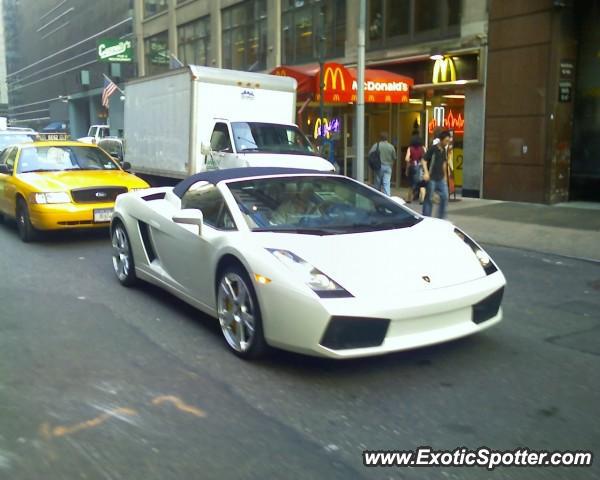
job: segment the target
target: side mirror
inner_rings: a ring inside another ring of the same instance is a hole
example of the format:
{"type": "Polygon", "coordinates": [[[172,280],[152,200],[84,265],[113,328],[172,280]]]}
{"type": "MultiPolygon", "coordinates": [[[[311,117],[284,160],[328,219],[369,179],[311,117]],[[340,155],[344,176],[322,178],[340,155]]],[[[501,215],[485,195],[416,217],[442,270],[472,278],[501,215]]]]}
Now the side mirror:
{"type": "Polygon", "coordinates": [[[202,233],[203,217],[201,210],[197,209],[182,209],[171,218],[175,223],[187,225],[193,225],[198,226],[198,232],[199,236],[202,233]]]}
{"type": "Polygon", "coordinates": [[[201,154],[204,155],[209,155],[211,152],[211,148],[210,144],[201,143],[201,154]]]}
{"type": "Polygon", "coordinates": [[[402,206],[404,206],[406,203],[406,201],[400,197],[396,196],[392,196],[389,198],[398,204],[402,206]]]}
{"type": "MultiPolygon", "coordinates": [[[[130,163],[128,162],[123,162],[122,165],[121,164],[123,170],[127,172],[130,172],[132,167],[130,163]]],[[[117,160],[118,162],[118,159],[117,160]]]]}
{"type": "Polygon", "coordinates": [[[12,174],[12,170],[5,164],[0,164],[0,174],[10,175],[12,174]]]}

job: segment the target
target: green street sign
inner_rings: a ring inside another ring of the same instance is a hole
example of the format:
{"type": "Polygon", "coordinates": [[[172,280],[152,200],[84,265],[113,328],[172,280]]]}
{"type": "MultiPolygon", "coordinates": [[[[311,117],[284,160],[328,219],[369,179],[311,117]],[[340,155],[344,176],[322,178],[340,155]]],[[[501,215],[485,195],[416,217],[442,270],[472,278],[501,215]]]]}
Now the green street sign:
{"type": "Polygon", "coordinates": [[[110,62],[129,63],[133,61],[133,57],[132,42],[129,40],[123,40],[106,38],[104,39],[100,39],[97,43],[97,50],[99,61],[110,62]]]}

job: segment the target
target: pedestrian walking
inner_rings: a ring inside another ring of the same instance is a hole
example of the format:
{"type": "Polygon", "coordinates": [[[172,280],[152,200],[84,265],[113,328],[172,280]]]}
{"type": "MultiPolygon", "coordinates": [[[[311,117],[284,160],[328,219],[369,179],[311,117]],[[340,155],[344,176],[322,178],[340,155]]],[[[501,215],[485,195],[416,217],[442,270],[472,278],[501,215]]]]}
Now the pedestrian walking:
{"type": "Polygon", "coordinates": [[[424,178],[427,183],[426,188],[426,193],[423,205],[423,216],[432,216],[433,205],[432,204],[434,192],[437,192],[440,200],[439,205],[438,217],[443,219],[446,218],[446,212],[448,201],[447,166],[446,147],[450,141],[450,133],[447,131],[443,131],[438,135],[439,142],[431,146],[426,153],[421,163],[425,171],[424,178]]]}
{"type": "Polygon", "coordinates": [[[369,152],[370,159],[376,151],[377,152],[380,160],[380,169],[373,168],[374,178],[374,188],[390,196],[390,185],[393,163],[397,160],[396,151],[393,145],[388,140],[388,136],[387,132],[381,132],[379,141],[372,146],[369,152]]]}
{"type": "Polygon", "coordinates": [[[411,142],[405,156],[406,165],[405,174],[409,181],[409,190],[406,202],[411,203],[415,198],[419,196],[419,192],[423,179],[423,175],[424,171],[421,162],[426,152],[423,143],[418,135],[412,137],[411,142]]]}

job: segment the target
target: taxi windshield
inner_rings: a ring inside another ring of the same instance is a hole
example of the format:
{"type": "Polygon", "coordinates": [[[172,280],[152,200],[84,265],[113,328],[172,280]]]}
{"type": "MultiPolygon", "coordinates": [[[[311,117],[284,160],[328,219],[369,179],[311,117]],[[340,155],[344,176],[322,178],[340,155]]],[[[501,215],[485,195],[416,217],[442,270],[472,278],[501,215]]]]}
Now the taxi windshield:
{"type": "Polygon", "coordinates": [[[43,147],[27,147],[22,149],[18,164],[18,173],[53,171],[84,170],[118,170],[118,167],[112,159],[99,148],[78,146],[47,146],[43,147]]]}

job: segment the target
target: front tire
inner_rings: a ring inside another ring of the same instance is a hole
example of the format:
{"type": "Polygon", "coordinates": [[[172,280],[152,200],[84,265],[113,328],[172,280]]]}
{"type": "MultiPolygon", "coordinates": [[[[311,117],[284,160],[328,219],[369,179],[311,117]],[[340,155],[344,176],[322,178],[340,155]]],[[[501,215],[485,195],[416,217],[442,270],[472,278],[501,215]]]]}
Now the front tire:
{"type": "Polygon", "coordinates": [[[137,278],[135,274],[135,270],[134,261],[130,241],[124,226],[122,223],[117,223],[112,230],[111,236],[113,251],[112,260],[115,273],[120,283],[125,286],[132,286],[137,282],[137,278]]]}
{"type": "Polygon", "coordinates": [[[31,222],[28,208],[27,203],[22,199],[18,199],[17,204],[16,219],[18,234],[22,241],[26,243],[33,241],[37,238],[38,234],[37,230],[33,226],[31,222]]]}
{"type": "Polygon", "coordinates": [[[264,338],[261,315],[255,291],[248,275],[242,267],[236,265],[232,265],[225,268],[220,275],[217,286],[217,313],[222,332],[228,346],[234,354],[244,359],[256,359],[266,354],[268,347],[264,338]]]}

